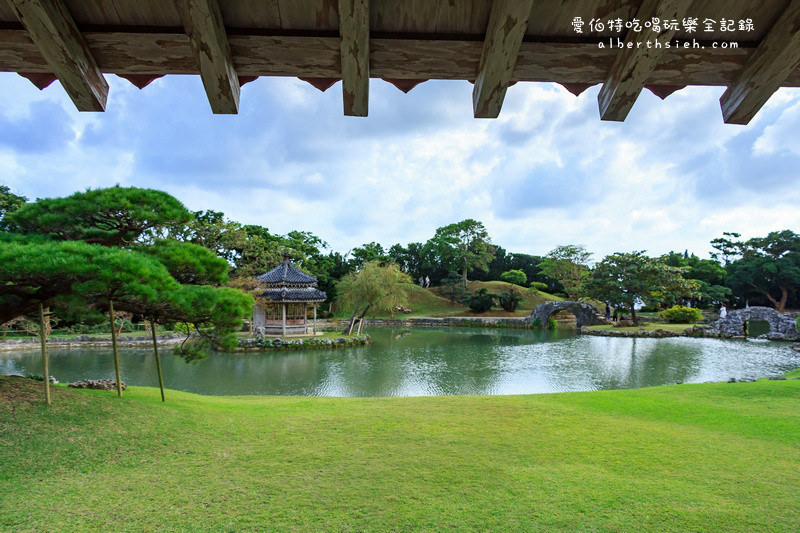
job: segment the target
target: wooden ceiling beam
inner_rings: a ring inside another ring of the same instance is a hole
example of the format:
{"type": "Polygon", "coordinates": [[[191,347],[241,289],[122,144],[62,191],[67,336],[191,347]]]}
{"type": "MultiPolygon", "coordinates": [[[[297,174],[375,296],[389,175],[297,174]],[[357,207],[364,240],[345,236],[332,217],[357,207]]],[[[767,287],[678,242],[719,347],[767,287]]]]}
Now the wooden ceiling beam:
{"type": "Polygon", "coordinates": [[[176,4],[197,63],[212,111],[216,114],[238,114],[240,95],[240,85],[231,50],[224,26],[221,10],[217,0],[176,0],[176,4]]]}
{"type": "MultiPolygon", "coordinates": [[[[230,34],[229,39],[237,72],[241,76],[271,76],[310,77],[341,79],[340,37],[317,37],[244,35],[230,34]]],[[[483,47],[482,41],[397,39],[372,38],[370,42],[370,75],[374,78],[403,79],[466,80],[475,78],[483,47]]],[[[186,33],[99,32],[87,31],[82,34],[102,72],[117,74],[170,74],[189,75],[198,73],[196,61],[186,33]]],[[[614,50],[601,49],[595,44],[525,41],[522,45],[511,81],[551,82],[594,85],[604,82],[617,54],[614,50]]],[[[756,48],[707,48],[699,52],[671,53],[663,56],[646,85],[728,86],[736,81],[756,48]]],[[[0,30],[0,71],[47,74],[53,72],[24,29],[0,30]]],[[[794,69],[782,85],[786,87],[800,87],[800,66],[794,69]]]]}
{"type": "Polygon", "coordinates": [[[29,36],[79,111],[104,111],[107,99],[109,87],[84,39],[62,0],[9,0],[8,3],[26,30],[29,36]]]}
{"type": "Polygon", "coordinates": [[[729,124],[747,125],[774,93],[778,90],[800,63],[800,0],[793,0],[773,26],[752,55],[736,81],[725,91],[720,100],[724,121],[729,124]]]}
{"type": "Polygon", "coordinates": [[[370,31],[369,0],[339,0],[339,19],[341,67],[344,114],[350,116],[368,116],[369,87],[369,63],[370,59],[369,44],[370,31]]]}
{"type": "MultiPolygon", "coordinates": [[[[664,51],[663,45],[673,39],[676,31],[671,29],[665,31],[662,26],[659,33],[643,26],[640,32],[629,30],[623,44],[624,48],[619,51],[598,96],[600,115],[603,120],[614,121],[624,121],[651,75],[655,70],[664,51]],[[661,48],[655,43],[660,43],[661,48]]],[[[644,0],[637,12],[636,18],[643,22],[656,18],[663,20],[680,20],[689,15],[693,0],[644,0]]]]}
{"type": "Polygon", "coordinates": [[[500,113],[506,92],[512,77],[533,6],[533,0],[494,0],[490,15],[485,39],[473,90],[473,110],[475,118],[496,118],[500,113]]]}

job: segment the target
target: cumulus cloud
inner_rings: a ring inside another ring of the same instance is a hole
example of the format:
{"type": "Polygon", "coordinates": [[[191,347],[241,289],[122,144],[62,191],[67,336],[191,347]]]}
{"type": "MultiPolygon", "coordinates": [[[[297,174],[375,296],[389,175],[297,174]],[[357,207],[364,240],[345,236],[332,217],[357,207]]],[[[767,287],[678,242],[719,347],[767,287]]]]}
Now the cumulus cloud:
{"type": "Polygon", "coordinates": [[[436,227],[468,217],[484,220],[496,242],[513,251],[541,254],[564,242],[584,243],[598,254],[630,249],[708,251],[708,241],[729,229],[751,235],[788,227],[799,230],[800,146],[794,133],[800,125],[800,94],[795,90],[781,90],[749,127],[723,125],[718,103],[721,88],[689,88],[662,101],[645,90],[624,124],[599,121],[596,86],[576,98],[559,86],[548,84],[518,84],[510,88],[499,120],[477,120],[471,117],[471,85],[465,82],[425,82],[406,95],[381,80],[372,80],[369,118],[342,117],[340,84],[323,93],[296,79],[262,78],[244,87],[238,116],[212,116],[199,77],[184,76],[163,77],[141,91],[112,75],[108,111],[102,114],[77,114],[58,83],[40,93],[21,77],[0,74],[0,95],[8,104],[0,113],[0,179],[28,197],[55,196],[115,183],[165,189],[194,209],[219,209],[235,220],[267,226],[273,231],[311,230],[340,251],[371,240],[387,244],[429,239],[436,227]]]}

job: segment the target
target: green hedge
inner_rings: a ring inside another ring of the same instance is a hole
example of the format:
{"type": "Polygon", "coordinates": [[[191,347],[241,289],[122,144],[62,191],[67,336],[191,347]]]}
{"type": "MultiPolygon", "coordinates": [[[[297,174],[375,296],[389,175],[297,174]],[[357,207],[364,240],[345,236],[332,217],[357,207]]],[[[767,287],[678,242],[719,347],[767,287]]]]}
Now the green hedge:
{"type": "Polygon", "coordinates": [[[692,307],[682,306],[677,305],[661,312],[660,316],[670,323],[695,323],[703,320],[703,315],[700,310],[692,307]]]}

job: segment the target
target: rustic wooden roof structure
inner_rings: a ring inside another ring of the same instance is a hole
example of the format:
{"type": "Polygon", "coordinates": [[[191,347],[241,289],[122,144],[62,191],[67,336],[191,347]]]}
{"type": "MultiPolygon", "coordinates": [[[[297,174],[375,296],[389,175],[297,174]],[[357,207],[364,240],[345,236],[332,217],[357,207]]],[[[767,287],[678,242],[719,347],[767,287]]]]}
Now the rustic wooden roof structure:
{"type": "Polygon", "coordinates": [[[369,78],[384,78],[405,92],[430,78],[474,81],[473,108],[475,117],[497,117],[508,86],[518,81],[557,82],[576,94],[600,82],[599,111],[604,120],[624,120],[644,87],[663,98],[688,85],[716,85],[729,87],[720,101],[725,122],[746,125],[779,87],[800,85],[800,0],[0,0],[0,70],[20,73],[42,89],[57,78],[80,111],[104,111],[109,88],[103,74],[117,74],[141,88],[154,79],[167,74],[200,74],[214,113],[238,113],[240,86],[260,76],[296,76],[323,90],[342,79],[344,114],[364,117],[368,111],[369,78]],[[574,19],[681,20],[686,17],[739,20],[752,19],[754,30],[691,32],[684,28],[629,30],[620,34],[625,44],[652,39],[661,43],[695,39],[704,43],[704,49],[670,49],[641,47],[599,48],[598,42],[620,36],[613,28],[577,34],[572,24],[574,19]],[[713,43],[738,43],[738,47],[713,47],[713,43]]]}

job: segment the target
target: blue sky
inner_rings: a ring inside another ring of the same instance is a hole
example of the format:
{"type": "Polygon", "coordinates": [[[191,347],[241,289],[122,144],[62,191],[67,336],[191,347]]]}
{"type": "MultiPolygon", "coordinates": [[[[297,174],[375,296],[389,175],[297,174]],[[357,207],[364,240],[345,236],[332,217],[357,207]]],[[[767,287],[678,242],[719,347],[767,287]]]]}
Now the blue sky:
{"type": "Polygon", "coordinates": [[[662,101],[645,90],[625,123],[605,123],[598,119],[596,86],[577,98],[555,84],[520,83],[510,88],[499,120],[476,120],[471,115],[471,85],[466,82],[426,82],[406,95],[382,80],[371,80],[369,118],[342,117],[340,83],[323,93],[296,79],[262,78],[243,87],[239,116],[212,116],[199,77],[169,75],[140,91],[126,81],[109,75],[111,90],[106,114],[77,113],[58,83],[41,92],[20,76],[4,73],[0,77],[0,182],[31,198],[66,195],[79,190],[120,184],[165,189],[193,210],[216,209],[241,222],[259,224],[281,233],[294,229],[311,230],[342,252],[367,241],[388,244],[427,240],[438,226],[466,218],[483,220],[495,242],[512,251],[541,254],[562,243],[583,243],[598,256],[617,251],[644,249],[654,253],[687,249],[706,256],[710,240],[728,230],[750,236],[787,228],[800,232],[800,89],[781,90],[748,127],[723,125],[718,100],[724,88],[689,88],[662,101]]]}

